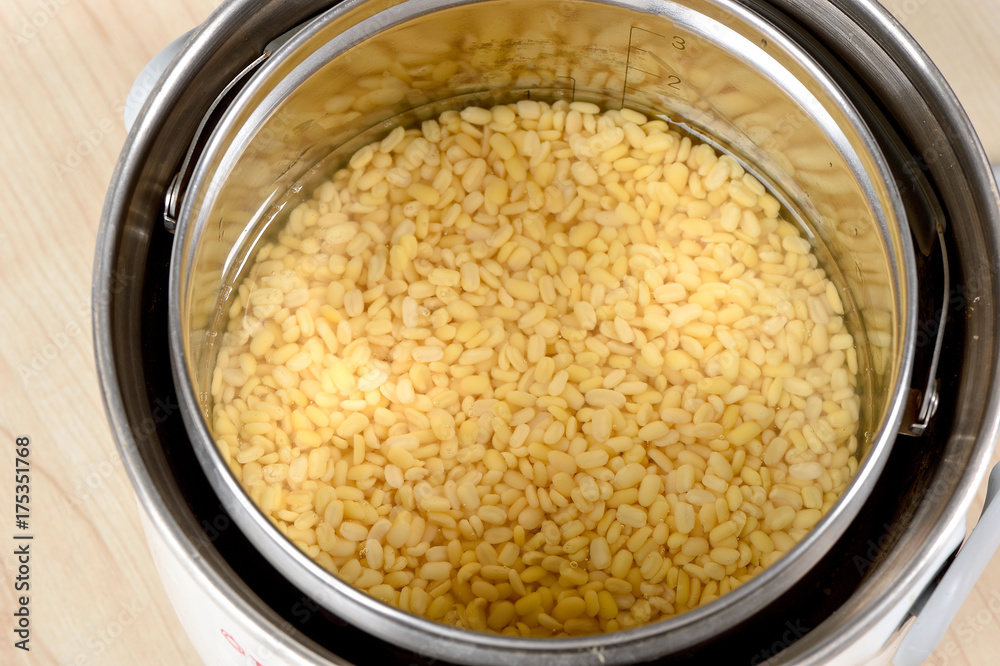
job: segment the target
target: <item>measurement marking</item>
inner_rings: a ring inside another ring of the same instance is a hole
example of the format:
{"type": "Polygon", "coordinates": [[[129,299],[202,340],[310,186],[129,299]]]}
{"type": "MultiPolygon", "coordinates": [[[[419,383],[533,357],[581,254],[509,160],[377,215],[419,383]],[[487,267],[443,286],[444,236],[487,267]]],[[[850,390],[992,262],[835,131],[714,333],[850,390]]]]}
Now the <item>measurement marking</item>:
{"type": "Polygon", "coordinates": [[[662,34],[653,32],[654,31],[649,30],[639,27],[633,26],[631,30],[637,30],[666,39],[668,37],[662,34]]]}
{"type": "Polygon", "coordinates": [[[649,57],[656,61],[659,64],[666,70],[671,71],[675,71],[671,65],[661,58],[661,57],[650,51],[649,52],[649,57]]]}
{"type": "MultiPolygon", "coordinates": [[[[571,81],[570,96],[570,101],[575,101],[575,94],[576,82],[574,77],[568,76],[557,76],[556,79],[567,79],[571,81]]],[[[565,88],[561,88],[561,90],[565,90],[565,88]]]]}
{"type": "Polygon", "coordinates": [[[619,108],[624,108],[626,94],[630,90],[640,93],[639,89],[628,85],[629,71],[634,70],[665,82],[666,86],[675,90],[680,90],[681,79],[676,73],[675,69],[666,61],[651,50],[637,46],[633,46],[633,33],[638,30],[670,42],[675,49],[685,50],[685,38],[675,35],[669,36],[631,25],[629,36],[621,102],[619,108]],[[675,73],[665,75],[648,71],[631,65],[631,56],[633,49],[645,53],[666,71],[675,73]]]}
{"type": "Polygon", "coordinates": [[[634,25],[630,28],[627,52],[627,54],[623,79],[623,87],[622,96],[620,104],[620,109],[624,109],[625,105],[625,99],[628,88],[627,82],[632,50],[632,35],[636,28],[634,25]]]}

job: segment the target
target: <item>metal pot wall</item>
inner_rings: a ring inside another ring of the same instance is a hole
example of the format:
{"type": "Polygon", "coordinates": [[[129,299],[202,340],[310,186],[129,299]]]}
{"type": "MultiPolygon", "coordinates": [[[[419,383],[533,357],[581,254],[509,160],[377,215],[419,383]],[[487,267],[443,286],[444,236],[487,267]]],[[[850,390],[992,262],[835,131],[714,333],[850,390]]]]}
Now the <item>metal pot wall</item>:
{"type": "MultiPolygon", "coordinates": [[[[811,94],[822,109],[794,104],[768,122],[786,119],[791,141],[827,121],[827,150],[858,183],[856,199],[869,213],[867,250],[885,278],[859,280],[851,291],[866,313],[878,305],[897,315],[889,364],[872,361],[874,384],[891,397],[872,407],[874,428],[882,433],[849,497],[781,573],[761,581],[769,596],[745,597],[659,631],[655,626],[585,642],[544,647],[546,662],[635,662],[658,656],[736,659],[822,661],[837,653],[868,658],[892,635],[962,537],[965,513],[997,435],[995,298],[998,198],[984,158],[964,115],[932,66],[884,11],[860,2],[810,9],[796,2],[744,4],[697,3],[701,15],[739,24],[745,34],[771,36],[771,53],[807,55],[782,62],[809,83],[805,90],[777,79],[775,103],[811,94]],[[897,424],[914,432],[934,387],[920,381],[937,376],[940,406],[921,438],[902,438],[892,447],[897,424]],[[916,288],[905,250],[910,232],[912,226],[921,265],[922,330],[916,323],[916,288]],[[942,347],[935,346],[938,311],[950,314],[942,347]],[[917,355],[913,397],[908,394],[912,355],[917,355]],[[946,261],[921,258],[944,247],[946,261]],[[958,291],[946,285],[947,265],[958,291]]],[[[136,486],[160,570],[195,644],[211,664],[226,654],[253,653],[260,663],[317,663],[375,655],[408,658],[392,641],[439,660],[467,662],[539,657],[536,647],[445,633],[429,641],[426,624],[389,613],[361,597],[328,587],[286,549],[271,547],[242,495],[198,446],[198,400],[181,371],[172,378],[167,357],[166,275],[183,276],[179,259],[170,260],[173,238],[161,223],[162,205],[189,143],[212,102],[277,36],[326,8],[326,3],[230,3],[225,6],[194,34],[154,91],[130,135],[108,197],[97,264],[95,334],[109,412],[136,486]],[[175,411],[159,421],[152,416],[156,402],[178,397],[188,411],[188,430],[175,411]],[[116,295],[103,277],[120,272],[140,278],[116,295]],[[135,426],[155,422],[155,432],[135,426]]],[[[227,198],[215,170],[241,164],[222,149],[259,120],[289,122],[289,114],[255,114],[257,103],[223,118],[192,181],[182,175],[187,218],[227,198]]],[[[243,92],[271,112],[291,91],[276,84],[304,57],[268,64],[243,92]]],[[[706,114],[700,94],[677,99],[674,110],[740,146],[740,132],[714,122],[734,116],[706,114]]],[[[358,30],[335,21],[309,27],[285,45],[288,52],[314,38],[316,44],[358,38],[358,30]]],[[[350,23],[372,14],[379,31],[394,24],[402,10],[369,2],[344,3],[338,15],[350,23]]],[[[668,3],[650,10],[711,44],[715,22],[701,23],[668,3]]],[[[836,242],[835,225],[813,229],[842,266],[860,248],[836,242]]],[[[795,196],[794,170],[764,169],[795,196]]],[[[322,149],[287,165],[290,178],[322,157],[322,149]]],[[[410,3],[415,18],[430,12],[431,3],[410,3]]],[[[196,242],[175,252],[187,262],[196,242]]],[[[173,326],[174,344],[186,334],[173,326]]]]}

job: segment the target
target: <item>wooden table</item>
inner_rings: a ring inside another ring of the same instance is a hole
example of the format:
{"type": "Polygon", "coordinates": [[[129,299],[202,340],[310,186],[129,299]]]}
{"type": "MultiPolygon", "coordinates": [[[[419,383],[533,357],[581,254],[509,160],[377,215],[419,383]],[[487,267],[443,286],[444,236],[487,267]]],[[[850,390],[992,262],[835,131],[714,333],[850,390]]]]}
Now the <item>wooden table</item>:
{"type": "MultiPolygon", "coordinates": [[[[216,0],[5,0],[0,7],[0,115],[8,129],[0,134],[2,223],[0,227],[0,322],[0,441],[5,472],[0,491],[5,526],[0,535],[0,664],[197,664],[198,658],[175,617],[157,577],[142,534],[131,487],[118,458],[106,421],[96,378],[90,326],[90,279],[98,223],[105,193],[123,140],[122,104],[130,85],[143,65],[166,43],[204,19],[217,4],[216,0]],[[32,493],[31,628],[30,654],[12,648],[13,578],[16,574],[9,522],[12,493],[13,441],[19,435],[31,436],[32,493]]],[[[967,108],[993,161],[1000,161],[1000,135],[995,110],[1000,108],[1000,16],[990,0],[892,0],[892,9],[939,64],[967,108]]],[[[1000,556],[992,563],[929,663],[984,666],[997,663],[1000,645],[1000,556]]],[[[982,499],[969,515],[978,515],[982,499]]]]}

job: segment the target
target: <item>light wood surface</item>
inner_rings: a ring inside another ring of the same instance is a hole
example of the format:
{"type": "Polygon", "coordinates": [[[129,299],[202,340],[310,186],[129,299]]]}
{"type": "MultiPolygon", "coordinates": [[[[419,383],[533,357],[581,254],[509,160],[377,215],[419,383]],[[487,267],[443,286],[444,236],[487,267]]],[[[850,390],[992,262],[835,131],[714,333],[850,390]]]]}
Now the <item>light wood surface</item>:
{"type": "MultiPolygon", "coordinates": [[[[126,93],[139,70],[161,47],[208,16],[217,0],[5,0],[0,6],[0,113],[5,127],[0,133],[0,327],[0,468],[5,469],[0,485],[0,664],[198,664],[198,657],[179,626],[155,572],[141,530],[131,486],[120,463],[105,418],[94,367],[89,303],[92,260],[103,199],[125,134],[121,111],[126,93]],[[13,576],[13,441],[19,435],[31,436],[32,495],[31,512],[31,653],[12,648],[13,576]]],[[[892,8],[939,65],[962,100],[994,161],[1000,161],[1000,132],[995,121],[1000,100],[1000,18],[994,0],[892,0],[892,8]]],[[[984,575],[930,662],[935,665],[984,666],[1000,661],[1000,555],[984,575]]]]}

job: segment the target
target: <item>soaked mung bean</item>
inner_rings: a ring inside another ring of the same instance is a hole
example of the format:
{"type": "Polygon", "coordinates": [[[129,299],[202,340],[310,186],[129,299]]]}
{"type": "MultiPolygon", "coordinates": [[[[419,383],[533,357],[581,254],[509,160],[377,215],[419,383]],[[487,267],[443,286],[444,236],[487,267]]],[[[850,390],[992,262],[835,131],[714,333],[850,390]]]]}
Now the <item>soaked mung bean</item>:
{"type": "Polygon", "coordinates": [[[632,110],[601,112],[593,103],[522,103],[449,112],[364,147],[292,213],[275,241],[262,245],[232,307],[213,382],[212,425],[220,452],[252,498],[286,536],[323,567],[387,604],[451,625],[512,635],[559,636],[620,630],[682,613],[744,584],[795,546],[832,506],[856,470],[858,399],[854,340],[843,323],[844,303],[796,226],[778,216],[779,202],[735,160],[632,110]]]}

